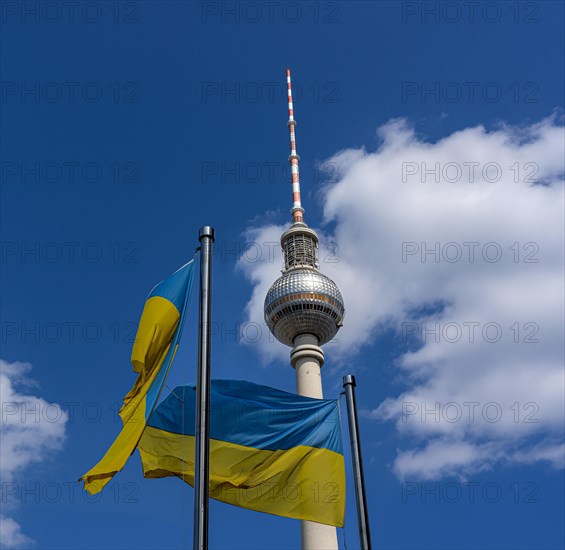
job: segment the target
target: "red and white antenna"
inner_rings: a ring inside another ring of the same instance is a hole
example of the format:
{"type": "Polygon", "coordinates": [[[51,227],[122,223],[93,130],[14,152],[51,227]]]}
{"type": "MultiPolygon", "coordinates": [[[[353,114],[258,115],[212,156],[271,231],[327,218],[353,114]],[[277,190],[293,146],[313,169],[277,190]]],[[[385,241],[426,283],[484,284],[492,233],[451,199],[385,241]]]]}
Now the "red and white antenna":
{"type": "Polygon", "coordinates": [[[304,210],[301,204],[300,188],[299,169],[298,163],[299,159],[296,149],[295,126],[296,122],[294,118],[292,94],[290,69],[286,69],[288,97],[288,108],[289,118],[288,123],[290,135],[290,140],[291,152],[289,159],[291,170],[293,198],[293,206],[291,212],[293,216],[293,223],[303,223],[303,214],[304,210]]]}

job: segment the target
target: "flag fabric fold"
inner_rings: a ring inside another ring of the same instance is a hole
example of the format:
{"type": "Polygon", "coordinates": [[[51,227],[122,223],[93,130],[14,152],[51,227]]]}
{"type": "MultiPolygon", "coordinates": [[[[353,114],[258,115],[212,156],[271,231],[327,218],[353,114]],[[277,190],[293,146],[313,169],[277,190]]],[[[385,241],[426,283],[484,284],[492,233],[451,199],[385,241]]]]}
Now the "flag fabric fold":
{"type": "MultiPolygon", "coordinates": [[[[211,384],[210,405],[210,497],[234,505],[262,512],[343,527],[345,503],[345,476],[338,404],[337,400],[321,400],[304,397],[244,381],[226,380],[213,380],[211,384]]],[[[178,386],[152,413],[138,446],[143,464],[144,476],[150,478],[177,476],[190,484],[194,485],[194,442],[196,394],[195,386],[178,386]]]]}
{"type": "Polygon", "coordinates": [[[78,480],[84,480],[84,488],[91,494],[98,493],[125,464],[135,449],[141,437],[147,421],[157,402],[176,352],[191,291],[194,272],[194,260],[191,260],[169,277],[154,287],[147,299],[141,316],[133,347],[131,360],[134,372],[138,375],[133,387],[124,398],[119,414],[122,420],[122,430],[101,460],[78,480]]]}

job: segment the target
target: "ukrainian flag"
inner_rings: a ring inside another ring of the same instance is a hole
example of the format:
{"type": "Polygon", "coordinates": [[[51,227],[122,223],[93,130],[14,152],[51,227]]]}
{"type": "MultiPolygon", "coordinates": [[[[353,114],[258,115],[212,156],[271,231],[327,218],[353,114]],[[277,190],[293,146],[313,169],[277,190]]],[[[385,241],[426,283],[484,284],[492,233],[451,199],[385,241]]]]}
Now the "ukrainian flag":
{"type": "MultiPolygon", "coordinates": [[[[337,400],[321,400],[304,397],[244,381],[226,380],[211,381],[210,439],[210,497],[237,506],[267,513],[343,527],[345,501],[345,477],[338,404],[337,400]]],[[[145,478],[177,476],[189,484],[194,485],[195,407],[196,386],[179,386],[156,408],[149,420],[138,447],[141,455],[145,478]]]]}
{"type": "Polygon", "coordinates": [[[138,375],[134,386],[125,397],[123,405],[119,412],[123,426],[120,433],[99,463],[78,480],[85,480],[84,487],[90,494],[98,493],[124,465],[137,446],[150,415],[155,407],[176,352],[183,325],[192,286],[195,260],[191,260],[172,275],[157,285],[150,293],[145,304],[139,324],[131,357],[133,369],[138,375]]]}

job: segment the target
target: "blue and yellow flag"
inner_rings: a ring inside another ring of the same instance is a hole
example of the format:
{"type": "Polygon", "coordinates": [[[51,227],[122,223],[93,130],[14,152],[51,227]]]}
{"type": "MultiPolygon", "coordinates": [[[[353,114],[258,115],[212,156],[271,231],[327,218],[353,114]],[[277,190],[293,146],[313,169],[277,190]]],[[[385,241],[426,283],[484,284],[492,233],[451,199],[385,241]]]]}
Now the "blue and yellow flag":
{"type": "Polygon", "coordinates": [[[84,488],[91,494],[98,493],[125,464],[139,442],[148,419],[157,402],[177,349],[192,285],[194,270],[194,260],[191,260],[172,275],[157,285],[149,294],[142,313],[133,347],[131,360],[134,370],[138,375],[134,386],[124,398],[124,403],[119,412],[123,425],[120,433],[99,463],[79,479],[84,481],[84,488]]]}
{"type": "MultiPolygon", "coordinates": [[[[321,400],[304,397],[244,381],[215,380],[211,382],[210,439],[210,497],[237,506],[277,515],[343,527],[345,501],[345,473],[337,400],[321,400]]],[[[195,407],[196,386],[179,386],[156,408],[149,420],[138,447],[141,455],[145,477],[154,478],[177,476],[190,484],[194,485],[195,407]]]]}

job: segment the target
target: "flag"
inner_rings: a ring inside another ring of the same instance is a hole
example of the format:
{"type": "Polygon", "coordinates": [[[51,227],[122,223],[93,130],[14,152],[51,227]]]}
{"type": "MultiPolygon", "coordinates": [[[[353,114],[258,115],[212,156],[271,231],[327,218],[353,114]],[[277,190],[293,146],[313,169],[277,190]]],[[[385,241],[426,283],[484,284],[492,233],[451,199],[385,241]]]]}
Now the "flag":
{"type": "Polygon", "coordinates": [[[132,351],[131,361],[137,376],[134,386],[124,398],[119,414],[122,420],[122,430],[99,463],[81,477],[79,481],[84,480],[84,488],[91,494],[98,493],[125,464],[135,449],[146,425],[147,421],[157,402],[177,349],[192,285],[194,270],[194,260],[191,260],[172,275],[157,285],[148,296],[141,316],[132,351]]]}
{"type": "MultiPolygon", "coordinates": [[[[212,380],[210,393],[210,497],[236,506],[277,515],[343,527],[345,503],[345,476],[338,404],[337,400],[321,400],[304,397],[244,381],[226,380],[212,380]]],[[[177,476],[190,484],[194,485],[195,407],[196,386],[178,386],[154,411],[140,440],[139,447],[145,477],[154,478],[177,476]]]]}

